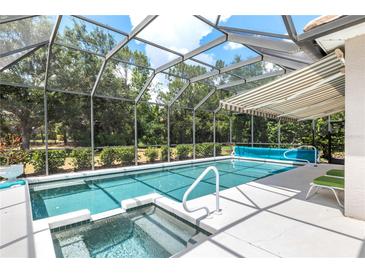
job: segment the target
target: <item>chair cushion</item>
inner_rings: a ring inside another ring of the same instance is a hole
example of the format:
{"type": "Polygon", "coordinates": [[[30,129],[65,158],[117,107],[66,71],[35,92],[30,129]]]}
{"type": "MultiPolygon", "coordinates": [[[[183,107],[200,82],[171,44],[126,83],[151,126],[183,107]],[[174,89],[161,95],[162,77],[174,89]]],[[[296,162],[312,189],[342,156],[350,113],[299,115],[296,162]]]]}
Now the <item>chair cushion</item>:
{"type": "Polygon", "coordinates": [[[18,185],[25,185],[26,182],[23,180],[16,180],[18,181],[10,182],[6,181],[2,183],[0,183],[0,189],[4,189],[12,187],[18,185]]]}
{"type": "Polygon", "coordinates": [[[330,169],[332,170],[328,170],[326,173],[327,175],[339,177],[344,177],[344,170],[336,169],[330,169]]]}
{"type": "Polygon", "coordinates": [[[326,176],[321,176],[313,180],[313,183],[317,185],[327,186],[329,187],[344,188],[344,179],[342,178],[338,178],[326,176]]]}

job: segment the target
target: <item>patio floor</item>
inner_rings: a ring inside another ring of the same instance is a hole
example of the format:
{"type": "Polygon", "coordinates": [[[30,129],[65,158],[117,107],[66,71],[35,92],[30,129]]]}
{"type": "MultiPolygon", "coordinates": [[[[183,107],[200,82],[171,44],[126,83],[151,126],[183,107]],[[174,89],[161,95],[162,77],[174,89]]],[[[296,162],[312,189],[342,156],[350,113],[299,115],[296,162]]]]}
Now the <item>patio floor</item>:
{"type": "Polygon", "coordinates": [[[31,213],[28,190],[26,186],[18,186],[18,187],[2,190],[0,192],[0,258],[11,257],[35,257],[33,230],[31,217],[31,213]]]}
{"type": "MultiPolygon", "coordinates": [[[[221,201],[222,215],[214,215],[209,219],[201,219],[200,225],[209,230],[216,233],[204,242],[178,255],[178,257],[365,257],[365,222],[345,217],[342,210],[338,206],[332,193],[327,190],[322,190],[306,202],[305,195],[313,178],[323,175],[326,170],[333,168],[343,168],[342,166],[328,165],[323,164],[315,168],[306,166],[297,168],[293,170],[236,187],[221,192],[221,201]]],[[[210,209],[214,211],[215,199],[214,194],[190,201],[187,205],[192,208],[208,204],[210,209]]],[[[156,202],[163,206],[172,208],[177,215],[185,215],[180,204],[169,203],[162,198],[156,202]]],[[[199,219],[200,211],[193,214],[189,214],[191,218],[199,219]]]]}

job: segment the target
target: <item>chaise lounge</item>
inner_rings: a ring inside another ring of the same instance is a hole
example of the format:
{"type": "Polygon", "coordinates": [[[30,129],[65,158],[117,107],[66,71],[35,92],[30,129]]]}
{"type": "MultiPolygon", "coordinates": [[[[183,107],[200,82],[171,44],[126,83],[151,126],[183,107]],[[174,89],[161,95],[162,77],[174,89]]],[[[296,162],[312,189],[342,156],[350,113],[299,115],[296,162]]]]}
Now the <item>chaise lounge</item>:
{"type": "Polygon", "coordinates": [[[312,196],[319,191],[319,189],[323,188],[331,190],[334,194],[339,206],[343,208],[343,204],[340,201],[338,195],[336,191],[344,191],[344,170],[333,169],[328,171],[327,171],[325,176],[321,176],[314,179],[312,183],[309,185],[312,187],[310,187],[306,196],[306,199],[308,199],[313,188],[315,189],[311,196],[312,196]]]}

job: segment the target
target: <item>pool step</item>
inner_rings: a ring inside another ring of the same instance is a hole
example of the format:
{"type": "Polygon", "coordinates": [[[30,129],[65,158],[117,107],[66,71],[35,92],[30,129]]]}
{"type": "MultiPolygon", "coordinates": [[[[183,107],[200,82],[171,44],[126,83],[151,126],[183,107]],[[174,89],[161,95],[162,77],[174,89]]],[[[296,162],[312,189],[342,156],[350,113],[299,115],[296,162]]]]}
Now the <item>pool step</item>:
{"type": "Polygon", "coordinates": [[[83,240],[81,235],[77,235],[70,238],[65,241],[59,241],[58,239],[54,239],[55,244],[54,245],[55,252],[57,257],[62,258],[60,257],[69,258],[90,258],[90,254],[88,248],[83,240]]]}
{"type": "Polygon", "coordinates": [[[144,231],[153,239],[157,242],[166,250],[171,254],[175,254],[183,249],[191,245],[201,241],[207,237],[206,235],[196,230],[185,223],[181,221],[174,218],[174,217],[160,209],[156,208],[153,213],[146,214],[141,217],[135,219],[134,222],[138,227],[144,231]]]}

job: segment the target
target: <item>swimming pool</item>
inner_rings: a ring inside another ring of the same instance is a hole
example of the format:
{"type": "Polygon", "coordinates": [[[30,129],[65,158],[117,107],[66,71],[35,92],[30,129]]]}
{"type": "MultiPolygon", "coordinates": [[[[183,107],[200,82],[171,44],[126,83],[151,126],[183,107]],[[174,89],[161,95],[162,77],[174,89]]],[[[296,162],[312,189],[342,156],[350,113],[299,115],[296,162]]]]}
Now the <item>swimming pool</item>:
{"type": "MultiPolygon", "coordinates": [[[[95,214],[118,208],[122,200],[128,199],[152,193],[158,193],[176,201],[181,201],[184,194],[188,188],[206,167],[213,165],[219,170],[220,176],[220,189],[223,190],[261,178],[293,169],[295,166],[264,162],[252,161],[230,160],[211,161],[185,165],[181,165],[136,172],[128,172],[104,176],[89,177],[29,185],[32,207],[33,219],[41,219],[83,209],[89,209],[91,214],[95,214]]],[[[203,181],[194,189],[189,198],[192,199],[216,192],[215,191],[215,178],[213,173],[207,175],[203,181]]]]}

